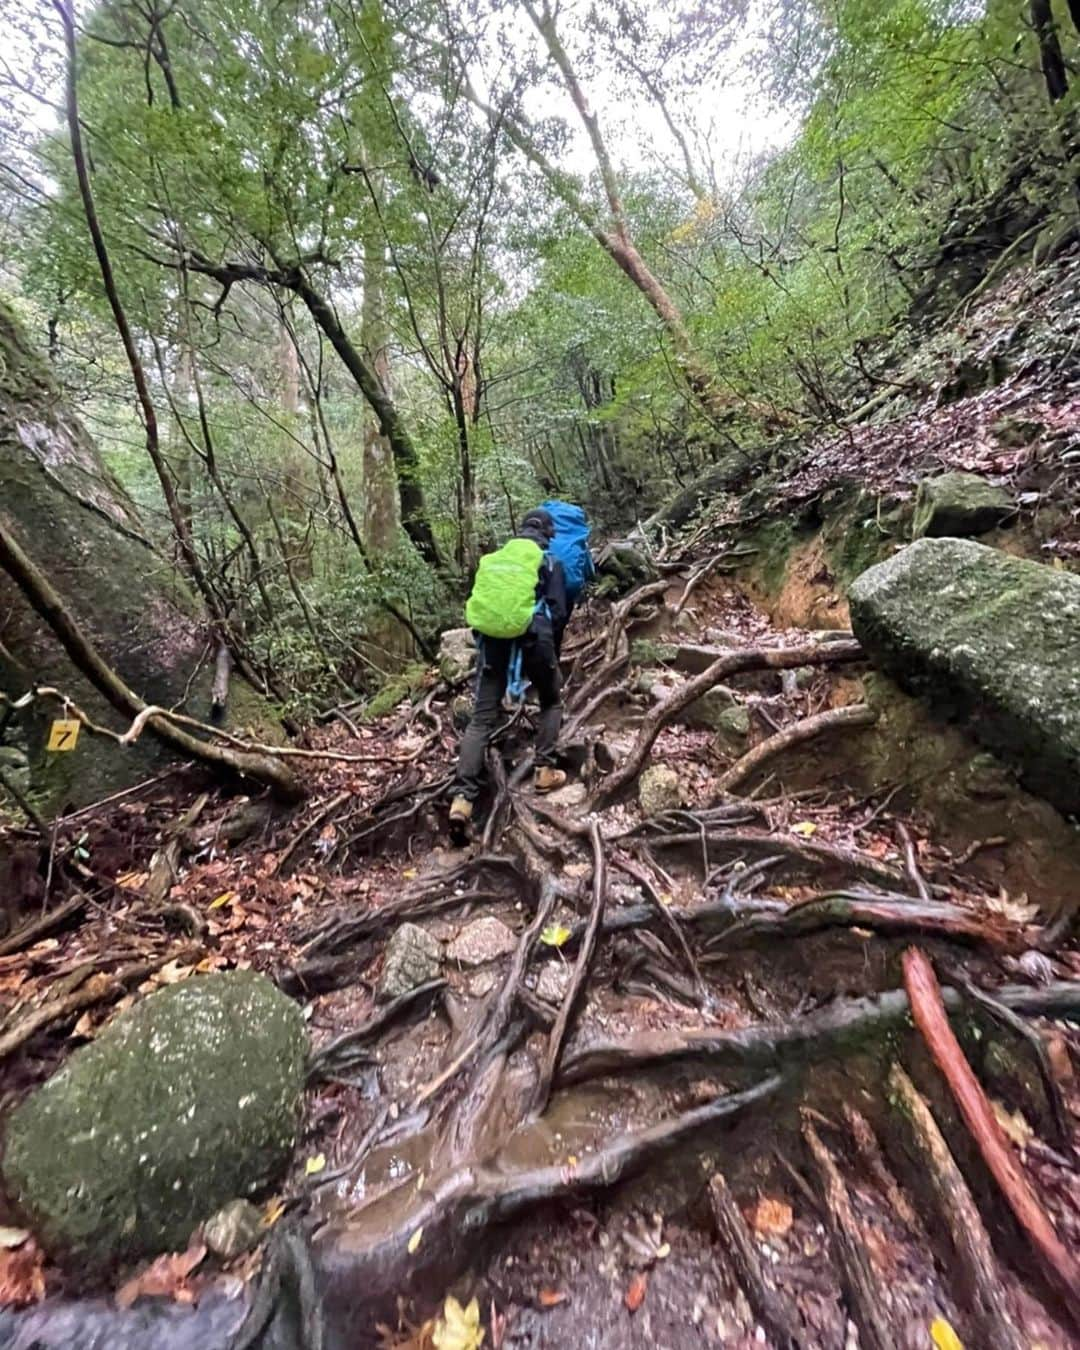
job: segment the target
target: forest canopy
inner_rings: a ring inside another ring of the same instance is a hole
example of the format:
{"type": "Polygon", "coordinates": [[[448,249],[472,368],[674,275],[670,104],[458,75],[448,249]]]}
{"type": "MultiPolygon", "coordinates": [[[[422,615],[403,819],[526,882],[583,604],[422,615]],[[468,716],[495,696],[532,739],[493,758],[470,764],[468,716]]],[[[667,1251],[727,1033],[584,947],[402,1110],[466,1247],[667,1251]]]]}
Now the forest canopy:
{"type": "Polygon", "coordinates": [[[307,711],[368,687],[430,645],[458,608],[476,558],[545,495],[585,500],[606,530],[624,530],[722,455],[782,443],[791,454],[891,386],[920,328],[949,314],[1012,257],[1057,249],[1076,232],[1076,4],[955,0],[844,0],[823,4],[549,4],[547,0],[370,0],[108,0],[94,5],[3,0],[4,52],[0,59],[0,286],[51,362],[115,475],[240,661],[290,706],[307,711]]]}

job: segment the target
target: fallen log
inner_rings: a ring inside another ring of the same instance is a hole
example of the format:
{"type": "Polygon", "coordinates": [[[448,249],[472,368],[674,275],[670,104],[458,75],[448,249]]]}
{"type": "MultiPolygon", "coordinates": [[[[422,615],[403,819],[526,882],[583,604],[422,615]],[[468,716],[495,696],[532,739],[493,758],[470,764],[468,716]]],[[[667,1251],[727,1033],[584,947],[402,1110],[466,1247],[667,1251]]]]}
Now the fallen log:
{"type": "MultiPolygon", "coordinates": [[[[734,1030],[705,1027],[650,1030],[611,1040],[598,1039],[565,1058],[558,1080],[562,1086],[650,1067],[696,1057],[717,1065],[754,1068],[816,1062],[825,1057],[856,1050],[904,1020],[911,1008],[906,990],[897,989],[873,996],[837,999],[829,1005],[786,1022],[754,1025],[734,1030]]],[[[995,991],[997,1000],[1014,1011],[1055,1018],[1080,1016],[1080,982],[1062,982],[1044,987],[1006,986],[995,991]]],[[[948,1013],[955,1015],[965,1009],[964,999],[956,990],[944,990],[941,995],[948,1013]]]]}
{"type": "Polygon", "coordinates": [[[854,1215],[846,1185],[830,1153],[807,1118],[803,1120],[803,1134],[816,1170],[832,1246],[840,1271],[842,1289],[849,1313],[858,1328],[860,1346],[865,1350],[892,1350],[903,1341],[899,1330],[885,1313],[890,1301],[887,1292],[873,1270],[859,1224],[854,1215]]]}
{"type": "Polygon", "coordinates": [[[894,1062],[889,1073],[890,1101],[905,1121],[920,1167],[920,1174],[927,1183],[936,1206],[934,1229],[940,1225],[949,1235],[953,1255],[963,1275],[962,1289],[981,1344],[1000,1350],[1025,1350],[1026,1343],[1009,1311],[990,1240],[969,1189],[928,1106],[900,1064],[894,1062]]]}
{"type": "Polygon", "coordinates": [[[805,1331],[797,1305],[776,1283],[756,1247],[745,1220],[734,1200],[722,1174],[717,1173],[711,1178],[709,1190],[712,1212],[726,1259],[753,1312],[778,1350],[812,1350],[815,1338],[805,1331]]]}
{"type": "MultiPolygon", "coordinates": [[[[1004,1136],[983,1089],[963,1053],[948,1020],[945,1001],[930,960],[917,948],[909,948],[903,959],[904,981],[915,1023],[923,1037],[990,1172],[1029,1241],[1049,1286],[1055,1289],[1076,1325],[1080,1328],[1080,1263],[1065,1248],[1004,1136]]],[[[999,990],[998,1002],[1008,1005],[999,990]]]]}

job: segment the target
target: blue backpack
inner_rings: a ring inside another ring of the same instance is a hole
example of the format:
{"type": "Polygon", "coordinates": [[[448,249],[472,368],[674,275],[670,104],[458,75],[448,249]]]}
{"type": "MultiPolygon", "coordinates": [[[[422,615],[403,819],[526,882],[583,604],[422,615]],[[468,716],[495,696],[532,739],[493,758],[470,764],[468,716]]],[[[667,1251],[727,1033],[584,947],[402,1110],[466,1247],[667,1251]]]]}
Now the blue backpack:
{"type": "Polygon", "coordinates": [[[596,572],[588,546],[591,530],[581,507],[555,500],[542,503],[542,508],[550,514],[554,522],[556,533],[548,548],[548,556],[561,563],[564,574],[568,601],[573,605],[596,572]]]}

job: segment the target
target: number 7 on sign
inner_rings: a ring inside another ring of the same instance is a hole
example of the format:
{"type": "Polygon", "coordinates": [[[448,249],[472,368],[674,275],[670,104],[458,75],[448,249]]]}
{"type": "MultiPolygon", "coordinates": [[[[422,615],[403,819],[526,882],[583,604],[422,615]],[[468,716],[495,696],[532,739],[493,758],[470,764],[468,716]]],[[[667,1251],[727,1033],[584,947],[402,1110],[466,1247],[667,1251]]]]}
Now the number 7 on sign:
{"type": "Polygon", "coordinates": [[[74,750],[77,742],[81,723],[76,719],[56,719],[51,724],[46,748],[50,752],[65,752],[74,750]]]}

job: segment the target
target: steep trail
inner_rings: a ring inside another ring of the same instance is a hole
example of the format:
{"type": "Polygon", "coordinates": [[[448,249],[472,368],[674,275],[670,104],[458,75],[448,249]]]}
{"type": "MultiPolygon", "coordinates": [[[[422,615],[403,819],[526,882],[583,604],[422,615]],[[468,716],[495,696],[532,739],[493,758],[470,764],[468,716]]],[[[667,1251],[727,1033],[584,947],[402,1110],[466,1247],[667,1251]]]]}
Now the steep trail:
{"type": "MultiPolygon", "coordinates": [[[[844,1346],[855,1324],[864,1344],[925,1345],[939,1317],[967,1343],[1007,1343],[1013,1324],[1047,1347],[1074,1344],[1065,1309],[1017,1231],[908,1015],[900,959],[913,943],[932,959],[967,1052],[985,1081],[1043,1211],[1074,1256],[1080,1247],[1076,1058],[1080,957],[1037,921],[1070,866],[1020,897],[1013,882],[1032,868],[996,843],[948,848],[901,783],[867,793],[862,769],[879,728],[863,705],[859,654],[842,634],[777,629],[726,573],[722,555],[662,560],[663,576],[612,602],[591,602],[570,631],[565,752],[576,779],[545,800],[518,786],[528,735],[513,723],[493,756],[493,795],[469,850],[449,850],[441,827],[461,694],[435,682],[377,726],[320,732],[328,747],[365,759],[329,766],[307,805],[286,818],[213,799],[185,838],[183,871],[168,900],[202,918],[197,957],[182,956],[179,973],[251,962],[306,1005],[315,1045],[305,1133],[244,1334],[265,1345],[424,1345],[444,1293],[479,1297],[489,1344],[623,1346],[763,1343],[844,1346]],[[972,1190],[965,1213],[983,1216],[983,1277],[1002,1286],[989,1312],[949,1231],[941,1193],[926,1189],[928,1147],[896,1102],[905,1069],[972,1190]],[[405,919],[444,944],[441,968],[385,1005],[376,1000],[390,942],[405,919]],[[1030,1045],[964,991],[963,980],[998,991],[1051,1050],[1051,1073],[1041,1079],[1030,1045]]],[[[243,1298],[225,1315],[213,1274],[192,1319],[139,1324],[94,1304],[81,1341],[49,1339],[50,1305],[0,1324],[0,1343],[91,1345],[95,1315],[109,1345],[225,1345],[245,1313],[243,1298]]],[[[31,994],[48,973],[118,947],[167,957],[179,940],[124,909],[123,887],[75,933],[7,960],[31,994]]],[[[95,873],[126,871],[133,892],[145,885],[153,830],[190,801],[181,790],[171,801],[121,801],[81,824],[95,873]]],[[[55,1046],[9,1061],[15,1092],[55,1061],[55,1046]]]]}

